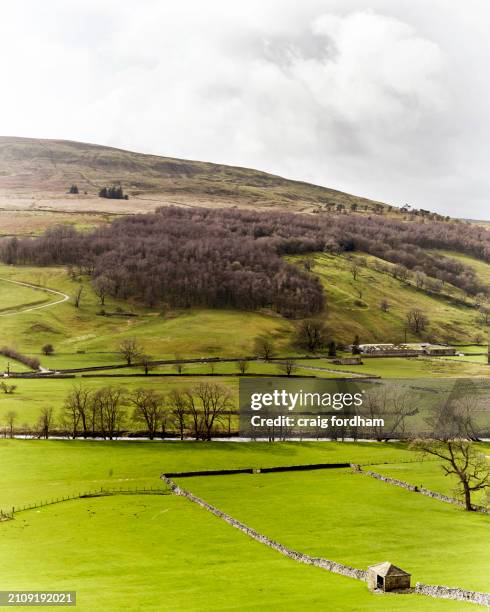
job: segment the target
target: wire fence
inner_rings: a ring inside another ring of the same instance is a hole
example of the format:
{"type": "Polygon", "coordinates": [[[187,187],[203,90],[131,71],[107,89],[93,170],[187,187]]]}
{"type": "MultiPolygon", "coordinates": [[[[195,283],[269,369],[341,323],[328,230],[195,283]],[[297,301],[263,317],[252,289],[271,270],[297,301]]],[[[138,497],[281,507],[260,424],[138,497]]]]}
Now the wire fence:
{"type": "Polygon", "coordinates": [[[17,513],[42,507],[72,500],[98,497],[118,495],[168,495],[172,491],[167,487],[163,488],[159,487],[143,488],[102,488],[84,492],[80,492],[36,502],[15,506],[8,509],[0,509],[0,521],[11,520],[17,513]]]}

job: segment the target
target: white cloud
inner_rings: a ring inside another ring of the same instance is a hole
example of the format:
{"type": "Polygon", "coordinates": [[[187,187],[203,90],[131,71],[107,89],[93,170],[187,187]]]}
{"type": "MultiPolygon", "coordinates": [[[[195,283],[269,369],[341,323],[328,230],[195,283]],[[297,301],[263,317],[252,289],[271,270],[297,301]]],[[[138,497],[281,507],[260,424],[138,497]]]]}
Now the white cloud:
{"type": "Polygon", "coordinates": [[[490,12],[483,0],[473,0],[472,10],[439,0],[392,3],[388,0],[305,0],[301,5],[290,0],[250,0],[246,3],[186,0],[174,4],[166,1],[62,0],[11,0],[0,7],[0,134],[79,139],[149,152],[250,166],[376,198],[464,215],[485,216],[490,181],[485,170],[489,151],[490,111],[486,66],[490,55],[484,23],[490,12]]]}

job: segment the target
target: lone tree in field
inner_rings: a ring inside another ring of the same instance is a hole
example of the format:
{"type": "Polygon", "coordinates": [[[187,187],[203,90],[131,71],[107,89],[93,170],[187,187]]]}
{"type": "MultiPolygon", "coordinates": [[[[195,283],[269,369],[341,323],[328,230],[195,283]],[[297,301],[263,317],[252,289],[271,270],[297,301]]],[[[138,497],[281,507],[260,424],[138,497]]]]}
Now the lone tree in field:
{"type": "Polygon", "coordinates": [[[410,329],[413,333],[418,334],[422,332],[428,327],[429,321],[427,317],[421,310],[417,309],[411,309],[407,314],[407,322],[410,329]]]}
{"type": "Polygon", "coordinates": [[[296,366],[295,362],[291,359],[287,359],[279,364],[280,369],[287,377],[291,376],[293,372],[296,368],[296,366]]]}
{"type": "Polygon", "coordinates": [[[274,344],[271,338],[264,336],[260,336],[255,339],[254,346],[254,350],[257,355],[266,361],[270,360],[274,353],[274,344]]]}
{"type": "Polygon", "coordinates": [[[145,375],[146,377],[153,368],[152,358],[151,356],[146,354],[143,354],[139,357],[141,365],[143,369],[145,375]]]}
{"type": "Polygon", "coordinates": [[[48,356],[53,354],[54,352],[54,348],[52,344],[47,344],[42,347],[42,351],[44,355],[48,356]]]}
{"type": "Polygon", "coordinates": [[[325,346],[327,339],[327,331],[324,323],[317,319],[305,319],[299,325],[297,333],[297,344],[301,347],[308,349],[311,352],[315,351],[325,346]]]}
{"type": "Polygon", "coordinates": [[[455,477],[457,481],[457,493],[463,497],[466,511],[474,510],[472,500],[473,493],[490,487],[490,467],[487,459],[475,446],[474,441],[478,440],[479,432],[474,416],[478,411],[478,400],[468,387],[467,383],[460,383],[458,388],[452,393],[448,401],[435,407],[427,422],[431,430],[430,434],[425,437],[414,440],[411,445],[425,454],[438,458],[442,461],[442,468],[445,475],[455,477]]]}
{"type": "Polygon", "coordinates": [[[69,194],[79,194],[79,189],[77,185],[76,184],[72,184],[69,189],[69,194]]]}
{"type": "Polygon", "coordinates": [[[380,308],[382,312],[388,312],[390,306],[387,298],[382,298],[380,302],[380,308]]]}
{"type": "Polygon", "coordinates": [[[137,342],[134,338],[128,338],[121,342],[118,352],[121,357],[125,360],[127,365],[131,366],[134,361],[141,356],[142,352],[140,347],[137,342]]]}
{"type": "Polygon", "coordinates": [[[352,261],[350,265],[350,271],[353,278],[356,282],[359,273],[360,267],[357,261],[352,261]]]}
{"type": "Polygon", "coordinates": [[[242,359],[237,362],[238,369],[239,373],[243,375],[248,371],[249,367],[249,362],[245,360],[242,359]]]}

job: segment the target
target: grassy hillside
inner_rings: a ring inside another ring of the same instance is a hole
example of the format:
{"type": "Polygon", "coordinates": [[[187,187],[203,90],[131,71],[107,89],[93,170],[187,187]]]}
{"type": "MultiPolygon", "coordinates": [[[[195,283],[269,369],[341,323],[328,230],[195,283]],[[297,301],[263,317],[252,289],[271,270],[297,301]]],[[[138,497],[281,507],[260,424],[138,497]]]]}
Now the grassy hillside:
{"type": "MultiPolygon", "coordinates": [[[[429,328],[421,335],[425,339],[430,339],[441,342],[471,343],[476,335],[482,331],[473,302],[465,297],[463,293],[455,287],[446,286],[442,295],[429,294],[413,285],[395,278],[391,275],[373,268],[377,258],[363,255],[335,256],[322,253],[312,257],[312,273],[318,275],[324,285],[327,302],[327,308],[324,317],[332,334],[339,340],[351,343],[356,333],[363,342],[403,342],[405,338],[406,318],[408,312],[413,309],[418,309],[424,312],[429,320],[429,328]],[[360,266],[355,280],[351,272],[352,260],[368,264],[360,266]],[[389,305],[387,313],[381,310],[380,303],[382,299],[387,299],[389,305]]],[[[420,341],[422,337],[413,334],[407,329],[407,341],[420,341]]],[[[481,269],[490,274],[490,265],[478,261],[481,269]]],[[[298,257],[290,260],[300,262],[302,258],[298,257]]]]}
{"type": "Polygon", "coordinates": [[[260,208],[277,207],[299,211],[310,210],[330,204],[343,204],[346,208],[355,203],[360,210],[371,210],[380,203],[328,188],[290,180],[255,170],[216,164],[136,153],[108,147],[69,141],[0,137],[0,208],[13,208],[27,210],[101,211],[114,213],[141,212],[152,210],[157,206],[172,203],[195,206],[231,206],[260,208]],[[129,202],[105,200],[98,197],[99,188],[119,182],[130,196],[129,202]],[[67,191],[72,183],[77,184],[81,193],[77,196],[68,196],[67,191]]]}
{"type": "MultiPolygon", "coordinates": [[[[51,307],[0,317],[2,342],[28,354],[39,355],[41,347],[48,342],[55,346],[55,355],[41,359],[43,365],[58,368],[82,367],[86,365],[103,365],[121,361],[115,353],[123,338],[134,337],[142,344],[149,355],[162,359],[173,359],[176,354],[185,358],[252,355],[255,336],[266,334],[273,338],[279,354],[299,354],[294,344],[297,323],[269,311],[257,312],[201,309],[163,310],[146,308],[119,300],[107,299],[104,308],[106,312],[129,311],[138,316],[102,316],[100,304],[87,278],[72,278],[63,267],[40,268],[1,265],[0,277],[39,285],[58,290],[70,296],[69,300],[51,307]],[[75,309],[73,298],[82,284],[83,290],[80,307],[75,309]],[[233,329],[233,342],[229,341],[233,329]]],[[[479,329],[475,309],[470,305],[455,304],[444,297],[431,296],[386,274],[369,267],[361,268],[355,281],[350,271],[351,261],[345,257],[320,254],[314,257],[313,273],[319,276],[325,288],[327,307],[322,316],[336,341],[350,342],[357,333],[363,342],[374,341],[396,342],[403,340],[407,310],[418,307],[426,313],[430,321],[427,334],[440,341],[454,341],[470,343],[479,329]],[[383,312],[378,305],[384,296],[390,303],[388,312],[383,312]]],[[[10,308],[22,308],[30,296],[32,300],[44,293],[8,283],[12,289],[3,294],[10,308]]],[[[409,332],[407,340],[421,340],[409,332]]]]}

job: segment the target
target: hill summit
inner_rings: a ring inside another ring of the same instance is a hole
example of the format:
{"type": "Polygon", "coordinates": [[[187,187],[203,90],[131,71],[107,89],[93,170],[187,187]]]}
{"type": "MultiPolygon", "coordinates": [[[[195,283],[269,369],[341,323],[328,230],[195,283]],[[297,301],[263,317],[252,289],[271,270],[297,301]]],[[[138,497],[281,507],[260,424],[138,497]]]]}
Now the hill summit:
{"type": "Polygon", "coordinates": [[[77,185],[79,192],[78,210],[86,208],[87,200],[92,200],[88,209],[99,208],[100,202],[93,202],[103,187],[120,184],[133,203],[124,205],[122,212],[141,212],[163,204],[222,207],[263,208],[275,207],[284,210],[308,212],[324,209],[340,209],[370,212],[387,207],[385,204],[325,187],[287,179],[253,169],[137,153],[110,147],[71,141],[7,137],[0,137],[0,196],[15,195],[20,198],[33,196],[61,203],[71,199],[66,197],[71,184],[77,185]]]}

